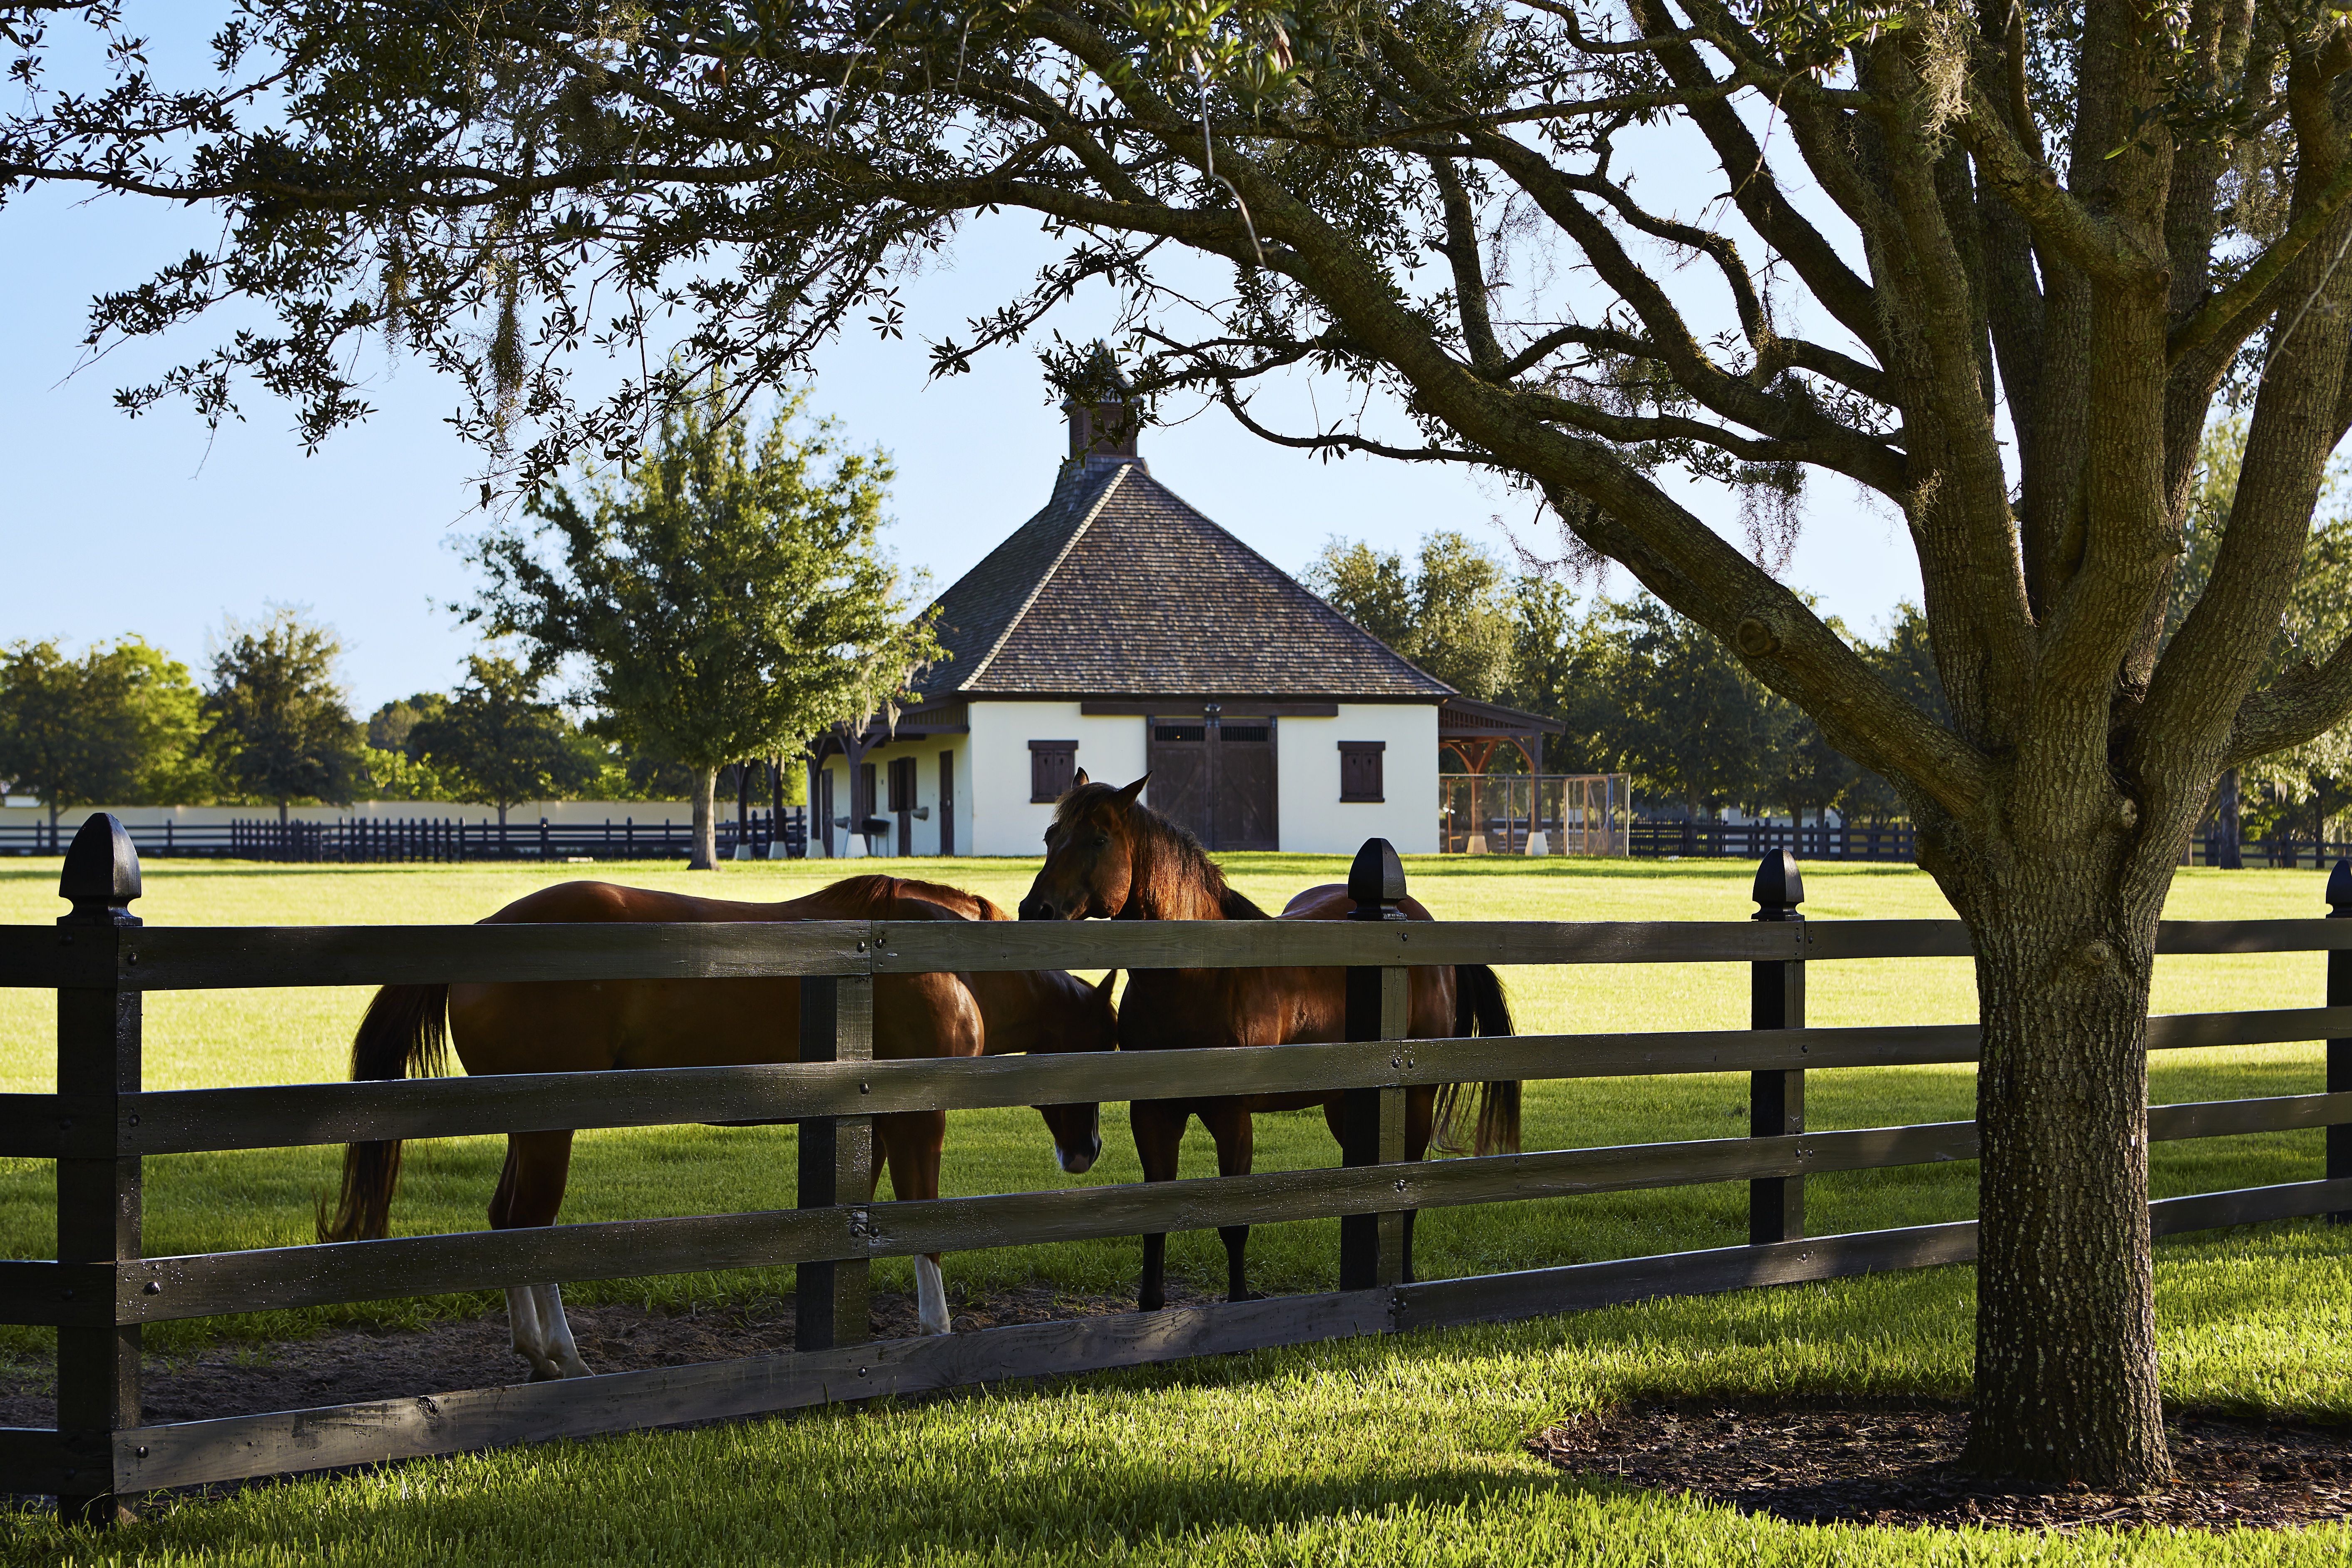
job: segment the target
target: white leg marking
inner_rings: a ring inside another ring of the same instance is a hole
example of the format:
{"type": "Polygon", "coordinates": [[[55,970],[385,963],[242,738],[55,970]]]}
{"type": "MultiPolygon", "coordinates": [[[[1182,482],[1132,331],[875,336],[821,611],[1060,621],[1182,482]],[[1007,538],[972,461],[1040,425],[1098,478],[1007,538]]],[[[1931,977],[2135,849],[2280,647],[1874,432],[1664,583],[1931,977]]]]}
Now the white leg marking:
{"type": "Polygon", "coordinates": [[[915,1260],[918,1281],[919,1321],[921,1333],[933,1335],[950,1333],[951,1324],[940,1265],[936,1255],[919,1255],[915,1260]]]}
{"type": "Polygon", "coordinates": [[[534,1380],[560,1376],[560,1371],[549,1358],[544,1346],[534,1287],[509,1287],[507,1292],[512,1343],[515,1353],[528,1361],[533,1369],[534,1380]]]}
{"type": "Polygon", "coordinates": [[[540,1319],[546,1340],[548,1356],[561,1376],[569,1377],[593,1375],[578,1350],[563,1308],[559,1285],[550,1283],[535,1288],[540,1319]]]}

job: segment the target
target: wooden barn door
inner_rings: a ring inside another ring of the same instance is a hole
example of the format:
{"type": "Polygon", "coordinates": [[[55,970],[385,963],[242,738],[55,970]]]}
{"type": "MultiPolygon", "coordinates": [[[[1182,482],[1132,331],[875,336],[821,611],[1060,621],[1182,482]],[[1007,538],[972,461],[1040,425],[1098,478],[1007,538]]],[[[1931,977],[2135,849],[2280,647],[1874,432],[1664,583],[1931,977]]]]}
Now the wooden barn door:
{"type": "Polygon", "coordinates": [[[1278,847],[1276,760],[1273,721],[1266,717],[1225,715],[1211,730],[1215,738],[1212,775],[1215,782],[1213,818],[1217,836],[1213,847],[1222,851],[1273,851],[1278,847]]]}
{"type": "Polygon", "coordinates": [[[1215,847],[1209,810],[1211,803],[1209,730],[1203,718],[1197,716],[1150,718],[1146,763],[1150,775],[1145,801],[1153,810],[1198,835],[1204,846],[1215,847]]]}
{"type": "Polygon", "coordinates": [[[1194,832],[1205,847],[1213,851],[1273,850],[1279,844],[1276,801],[1276,781],[1273,722],[1261,716],[1158,716],[1151,719],[1147,760],[1151,775],[1146,802],[1156,811],[1194,832]]]}

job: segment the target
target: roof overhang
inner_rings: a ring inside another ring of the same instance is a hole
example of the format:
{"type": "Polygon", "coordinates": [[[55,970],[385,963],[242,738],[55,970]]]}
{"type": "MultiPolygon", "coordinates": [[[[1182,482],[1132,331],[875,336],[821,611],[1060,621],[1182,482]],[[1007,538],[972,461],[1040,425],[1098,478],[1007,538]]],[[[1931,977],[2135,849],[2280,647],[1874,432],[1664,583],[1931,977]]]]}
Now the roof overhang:
{"type": "Polygon", "coordinates": [[[1444,699],[1439,707],[1439,732],[1441,739],[1500,739],[1539,735],[1564,735],[1565,723],[1544,716],[1455,695],[1444,699]]]}

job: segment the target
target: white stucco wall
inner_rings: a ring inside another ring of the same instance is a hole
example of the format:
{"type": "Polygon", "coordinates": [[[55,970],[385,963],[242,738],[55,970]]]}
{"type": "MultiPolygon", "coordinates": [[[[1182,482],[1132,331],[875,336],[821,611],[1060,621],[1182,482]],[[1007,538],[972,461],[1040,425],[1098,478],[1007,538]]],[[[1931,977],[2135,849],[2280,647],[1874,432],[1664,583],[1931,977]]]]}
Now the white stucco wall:
{"type": "MultiPolygon", "coordinates": [[[[1277,719],[1277,807],[1281,849],[1291,852],[1352,855],[1368,837],[1385,837],[1403,853],[1437,852],[1437,718],[1433,705],[1341,705],[1338,717],[1277,719]],[[1382,802],[1339,802],[1339,741],[1385,740],[1382,802]]],[[[1030,740],[1077,740],[1076,766],[1097,781],[1123,785],[1146,771],[1147,721],[1139,716],[1085,716],[1078,702],[979,702],[970,704],[970,736],[914,737],[883,744],[866,754],[877,769],[877,801],[887,800],[887,763],[895,757],[917,757],[917,804],[932,808],[931,820],[915,823],[915,853],[939,853],[938,756],[952,750],[957,759],[955,847],[960,855],[1028,856],[1039,854],[1053,807],[1030,800],[1030,740]]],[[[845,815],[850,797],[846,763],[836,756],[825,765],[834,777],[835,811],[845,815]]]]}
{"type": "MultiPolygon", "coordinates": [[[[896,815],[888,810],[888,766],[893,760],[912,757],[917,760],[915,806],[930,809],[929,819],[914,821],[912,854],[932,857],[940,852],[942,815],[940,798],[940,755],[944,752],[955,755],[955,845],[958,855],[971,855],[971,751],[968,737],[935,735],[896,738],[868,750],[862,760],[876,767],[875,814],[893,822],[892,840],[896,837],[896,815]]],[[[851,799],[849,767],[837,754],[828,758],[824,769],[833,777],[834,815],[847,816],[851,799]]],[[[836,857],[844,852],[846,833],[836,827],[834,837],[836,857]]],[[[821,843],[822,825],[812,828],[821,843]]]]}
{"type": "Polygon", "coordinates": [[[1145,721],[1139,717],[1083,716],[1078,702],[973,701],[969,706],[971,779],[968,796],[972,829],[966,854],[1030,856],[1043,853],[1043,835],[1052,818],[1051,803],[1030,801],[1030,740],[1075,739],[1079,743],[1075,764],[1095,781],[1123,785],[1145,772],[1145,721]]]}
{"type": "Polygon", "coordinates": [[[1279,836],[1283,851],[1353,855],[1368,837],[1385,837],[1402,854],[1438,852],[1437,712],[1434,705],[1342,704],[1335,718],[1281,717],[1277,722],[1279,836]],[[1385,741],[1382,802],[1340,802],[1340,741],[1385,741]]]}

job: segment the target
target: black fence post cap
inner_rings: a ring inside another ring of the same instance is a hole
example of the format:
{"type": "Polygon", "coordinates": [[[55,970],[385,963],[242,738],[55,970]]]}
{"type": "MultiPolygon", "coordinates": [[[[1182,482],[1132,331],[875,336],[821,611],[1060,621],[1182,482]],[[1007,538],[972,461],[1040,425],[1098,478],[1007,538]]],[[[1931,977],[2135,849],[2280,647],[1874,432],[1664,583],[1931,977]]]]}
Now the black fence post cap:
{"type": "Polygon", "coordinates": [[[1760,906],[1755,919],[1770,918],[1793,909],[1805,899],[1797,858],[1788,850],[1774,850],[1762,856],[1753,885],[1752,898],[1760,906]]]}
{"type": "Polygon", "coordinates": [[[1391,915],[1387,912],[1407,896],[1407,883],[1400,857],[1389,841],[1374,837],[1364,841],[1351,865],[1347,887],[1357,906],[1356,919],[1402,918],[1402,914],[1391,915]]]}
{"type": "Polygon", "coordinates": [[[59,917],[59,924],[139,924],[127,911],[127,904],[142,894],[142,873],[135,848],[124,825],[110,813],[99,812],[89,817],[79,828],[65,857],[60,875],[59,896],[72,903],[72,914],[59,917]]]}
{"type": "Polygon", "coordinates": [[[2326,892],[2326,902],[2332,906],[2334,915],[2352,916],[2352,860],[2339,859],[2332,869],[2326,892]]]}

